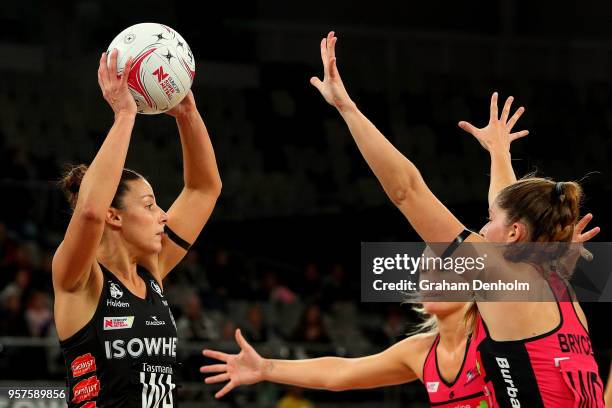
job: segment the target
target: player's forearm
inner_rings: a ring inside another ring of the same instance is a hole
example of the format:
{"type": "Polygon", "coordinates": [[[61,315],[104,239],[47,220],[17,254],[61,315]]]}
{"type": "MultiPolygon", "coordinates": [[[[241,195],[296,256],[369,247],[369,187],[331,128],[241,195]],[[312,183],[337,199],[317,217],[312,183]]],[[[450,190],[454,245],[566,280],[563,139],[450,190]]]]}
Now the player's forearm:
{"type": "Polygon", "coordinates": [[[415,165],[393,146],[377,128],[354,106],[349,109],[339,110],[347,125],[362,155],[392,201],[396,204],[404,199],[408,193],[415,192],[417,187],[424,182],[415,165]]]}
{"type": "Polygon", "coordinates": [[[176,118],[181,140],[183,159],[183,167],[185,187],[219,195],[221,188],[221,180],[216,161],[214,151],[207,129],[201,116],[197,110],[192,110],[176,118]]]}
{"type": "Polygon", "coordinates": [[[510,152],[506,150],[496,149],[497,150],[492,149],[490,152],[491,159],[490,178],[490,182],[488,196],[489,206],[491,206],[499,193],[502,189],[516,182],[516,177],[512,165],[510,152]]]}
{"type": "Polygon", "coordinates": [[[264,361],[263,380],[277,383],[297,386],[305,388],[332,390],[340,390],[347,384],[342,384],[341,375],[339,375],[347,359],[336,357],[323,357],[319,358],[302,360],[280,360],[268,359],[264,361]]]}
{"type": "Polygon", "coordinates": [[[115,121],[102,145],[88,169],[81,183],[76,208],[88,210],[98,216],[104,217],[116,193],[125,163],[135,119],[135,114],[121,114],[116,116],[115,121]]]}

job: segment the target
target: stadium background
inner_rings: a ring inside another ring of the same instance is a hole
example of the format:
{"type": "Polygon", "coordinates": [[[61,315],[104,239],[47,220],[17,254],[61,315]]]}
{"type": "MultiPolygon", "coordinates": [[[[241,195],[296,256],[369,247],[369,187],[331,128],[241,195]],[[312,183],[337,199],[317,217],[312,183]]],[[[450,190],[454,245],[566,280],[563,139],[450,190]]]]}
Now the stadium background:
{"type": "MultiPolygon", "coordinates": [[[[194,248],[165,285],[178,321],[185,396],[197,406],[274,406],[287,394],[301,391],[268,384],[240,388],[218,403],[212,400],[215,387],[203,385],[197,369],[201,364],[200,350],[204,345],[231,350],[233,328],[239,326],[263,355],[293,358],[331,354],[353,356],[377,352],[403,337],[415,320],[408,306],[360,303],[358,277],[360,241],[419,240],[399,212],[391,205],[355,147],[341,119],[307,82],[312,75],[321,75],[318,41],[332,28],[338,34],[338,66],[352,98],[394,144],[417,164],[433,191],[471,228],[479,228],[485,221],[489,163],[488,154],[455,124],[461,119],[484,125],[488,116],[488,98],[494,89],[528,109],[518,125],[532,133],[511,147],[517,175],[533,171],[562,180],[579,179],[587,174],[585,210],[593,212],[603,231],[596,240],[609,242],[609,163],[612,123],[612,3],[585,1],[560,5],[554,1],[438,2],[383,2],[291,3],[278,1],[224,2],[198,6],[155,0],[123,4],[107,1],[58,2],[50,4],[29,0],[0,4],[0,197],[0,383],[62,382],[64,374],[53,327],[50,261],[69,218],[68,207],[55,185],[64,163],[90,163],[112,122],[112,113],[100,95],[95,75],[99,54],[119,31],[134,23],[148,21],[162,22],[178,30],[190,44],[198,63],[193,91],[212,138],[224,186],[213,216],[194,248]]],[[[167,208],[182,186],[180,143],[172,117],[138,117],[126,165],[148,176],[162,206],[167,208]]],[[[420,383],[377,390],[344,392],[305,391],[302,395],[317,407],[348,406],[425,407],[420,383]]],[[[609,304],[586,304],[586,309],[604,380],[609,369],[609,304]]]]}

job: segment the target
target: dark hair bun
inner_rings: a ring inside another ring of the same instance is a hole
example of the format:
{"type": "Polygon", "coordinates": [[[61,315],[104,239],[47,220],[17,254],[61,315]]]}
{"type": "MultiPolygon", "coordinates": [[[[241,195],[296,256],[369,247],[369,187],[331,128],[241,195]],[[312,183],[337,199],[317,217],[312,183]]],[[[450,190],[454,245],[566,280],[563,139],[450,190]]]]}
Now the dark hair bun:
{"type": "Polygon", "coordinates": [[[64,173],[62,178],[59,182],[60,187],[66,196],[70,204],[73,209],[75,208],[81,183],[84,176],[88,168],[88,166],[84,164],[77,165],[71,165],[67,167],[64,173]]]}

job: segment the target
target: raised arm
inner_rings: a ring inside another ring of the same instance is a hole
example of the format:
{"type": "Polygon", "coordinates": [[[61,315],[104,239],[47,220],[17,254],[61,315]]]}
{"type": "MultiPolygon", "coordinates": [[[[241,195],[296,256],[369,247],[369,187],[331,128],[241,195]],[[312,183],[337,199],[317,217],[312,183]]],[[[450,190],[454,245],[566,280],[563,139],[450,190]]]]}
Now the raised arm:
{"type": "Polygon", "coordinates": [[[464,228],[461,223],[434,195],[429,189],[415,165],[394,147],[384,136],[359,110],[348,94],[342,82],[336,65],[335,48],[337,39],[331,31],[321,42],[321,54],[324,70],[324,81],[315,77],[311,78],[311,84],[318,89],[326,101],[337,109],[348,126],[351,134],[364,158],[372,170],[390,199],[401,211],[425,242],[451,242],[464,228]]]}
{"type": "Polygon", "coordinates": [[[220,398],[239,385],[248,385],[266,381],[302,387],[335,391],[372,388],[409,382],[417,379],[426,355],[432,342],[433,338],[427,335],[418,335],[406,339],[378,354],[359,358],[326,357],[302,360],[275,360],[262,358],[244,338],[239,330],[236,330],[236,340],[241,350],[239,354],[232,355],[212,350],[204,350],[203,355],[219,360],[223,363],[200,367],[201,373],[220,373],[205,379],[206,383],[210,384],[228,381],[222,389],[215,394],[215,398],[220,398]]]}
{"type": "Polygon", "coordinates": [[[75,208],[63,241],[58,248],[53,259],[53,283],[56,290],[73,291],[82,288],[88,279],[102,235],[107,211],[117,190],[127,153],[137,110],[135,102],[128,89],[127,80],[131,67],[131,60],[126,63],[123,75],[117,76],[117,49],[110,52],[110,63],[107,68],[107,56],[104,52],[99,61],[98,81],[104,97],[113,110],[115,116],[114,123],[101,147],[86,172],[81,183],[75,208]]]}
{"type": "Polygon", "coordinates": [[[524,112],[524,108],[520,107],[509,121],[510,108],[514,99],[512,96],[508,97],[505,104],[500,118],[498,112],[498,93],[494,92],[491,97],[490,106],[490,115],[489,122],[484,128],[477,128],[469,122],[461,121],[458,124],[460,128],[473,135],[483,148],[489,152],[490,156],[490,171],[488,197],[488,202],[489,208],[491,208],[499,192],[504,188],[516,182],[516,178],[511,160],[510,147],[512,141],[516,139],[527,135],[529,132],[525,130],[517,133],[511,133],[512,129],[520,117],[524,112]]]}
{"type": "Polygon", "coordinates": [[[511,162],[510,145],[514,140],[528,135],[530,131],[526,130],[512,133],[512,129],[525,110],[522,106],[509,118],[512,103],[514,99],[511,95],[506,101],[500,118],[498,114],[498,93],[494,92],[491,98],[489,123],[484,128],[477,128],[470,123],[465,121],[459,122],[459,127],[473,135],[479,142],[490,154],[491,158],[490,181],[488,196],[489,207],[491,206],[499,192],[507,186],[516,182],[516,177],[511,162]]]}
{"type": "MultiPolygon", "coordinates": [[[[194,242],[208,220],[213,210],[221,190],[221,181],[211,141],[203,120],[197,108],[191,90],[181,103],[167,113],[175,118],[179,131],[182,149],[183,163],[184,187],[180,194],[168,211],[168,219],[167,226],[183,240],[190,244],[194,242]]],[[[162,280],[167,274],[185,255],[187,251],[165,235],[162,242],[162,250],[159,256],[159,269],[162,280]]]]}

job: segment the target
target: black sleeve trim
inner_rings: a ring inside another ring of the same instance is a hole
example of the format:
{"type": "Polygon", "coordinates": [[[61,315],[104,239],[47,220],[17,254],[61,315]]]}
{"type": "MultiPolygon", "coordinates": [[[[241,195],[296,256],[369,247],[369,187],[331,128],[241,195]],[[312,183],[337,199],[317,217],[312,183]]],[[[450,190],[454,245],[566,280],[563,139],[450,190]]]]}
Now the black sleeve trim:
{"type": "Polygon", "coordinates": [[[165,228],[165,232],[169,239],[173,241],[176,244],[185,250],[189,250],[191,244],[181,238],[173,231],[166,225],[165,228]]]}
{"type": "Polygon", "coordinates": [[[454,240],[444,252],[441,257],[444,258],[451,256],[455,251],[467,237],[473,232],[467,229],[464,229],[454,240]]]}

